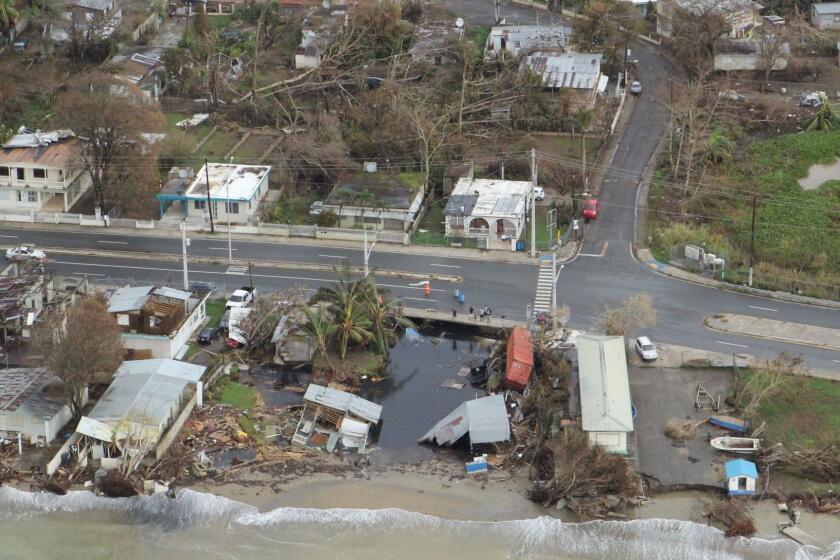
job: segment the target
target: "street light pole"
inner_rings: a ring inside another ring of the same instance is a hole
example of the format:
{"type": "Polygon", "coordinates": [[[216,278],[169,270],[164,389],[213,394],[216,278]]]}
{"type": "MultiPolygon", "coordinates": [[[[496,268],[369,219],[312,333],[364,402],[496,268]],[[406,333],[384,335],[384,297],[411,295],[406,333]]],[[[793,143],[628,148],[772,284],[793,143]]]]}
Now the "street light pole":
{"type": "Polygon", "coordinates": [[[188,273],[187,252],[188,241],[186,237],[186,220],[181,222],[182,234],[182,243],[183,265],[183,287],[185,291],[189,289],[188,273]]]}
{"type": "Polygon", "coordinates": [[[558,271],[555,252],[552,255],[553,283],[552,284],[552,328],[556,337],[557,323],[557,282],[560,273],[563,269],[565,265],[561,264],[558,271]]]}
{"type": "Polygon", "coordinates": [[[367,236],[367,229],[365,229],[364,232],[363,261],[364,263],[364,275],[366,279],[369,274],[369,257],[377,241],[374,241],[368,249],[367,236]]]}
{"type": "MultiPolygon", "coordinates": [[[[226,183],[226,195],[227,201],[226,210],[227,218],[228,240],[228,244],[229,262],[233,263],[232,262],[232,251],[231,228],[230,214],[231,206],[229,186],[232,178],[228,175],[226,183]]],[[[231,157],[229,161],[230,165],[232,165],[233,157],[231,157]]]]}
{"type": "Polygon", "coordinates": [[[536,236],[535,189],[537,181],[537,174],[535,148],[532,148],[531,153],[531,181],[532,183],[530,200],[531,206],[531,257],[536,257],[536,236]]]}

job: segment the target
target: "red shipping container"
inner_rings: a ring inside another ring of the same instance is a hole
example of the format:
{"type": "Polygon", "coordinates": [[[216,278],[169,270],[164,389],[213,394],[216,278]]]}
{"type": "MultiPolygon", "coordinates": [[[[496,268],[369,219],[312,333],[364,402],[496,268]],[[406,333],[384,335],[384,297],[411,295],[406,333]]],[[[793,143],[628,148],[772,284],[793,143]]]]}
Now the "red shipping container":
{"type": "Polygon", "coordinates": [[[530,333],[527,329],[520,327],[514,327],[507,343],[507,357],[506,370],[504,378],[504,385],[508,388],[520,391],[524,390],[528,383],[533,369],[534,359],[533,346],[530,333]]]}

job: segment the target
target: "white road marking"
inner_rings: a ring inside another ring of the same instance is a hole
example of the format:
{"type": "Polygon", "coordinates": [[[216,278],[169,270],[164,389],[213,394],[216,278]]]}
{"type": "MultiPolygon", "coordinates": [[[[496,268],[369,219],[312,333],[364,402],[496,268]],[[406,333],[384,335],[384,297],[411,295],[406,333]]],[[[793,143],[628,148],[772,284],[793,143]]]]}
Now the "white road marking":
{"type": "Polygon", "coordinates": [[[442,264],[438,264],[432,263],[433,264],[429,264],[429,266],[438,267],[455,268],[460,270],[461,266],[453,265],[442,264]]]}
{"type": "Polygon", "coordinates": [[[101,240],[96,242],[99,242],[97,243],[108,244],[126,245],[129,243],[122,241],[111,241],[101,240]]]}
{"type": "Polygon", "coordinates": [[[325,258],[335,258],[344,259],[348,259],[351,257],[347,256],[331,255],[320,254],[317,256],[325,258]]]}
{"type": "Polygon", "coordinates": [[[779,310],[775,309],[769,308],[750,305],[747,307],[759,310],[769,311],[773,312],[777,312],[779,310]]]}
{"type": "Polygon", "coordinates": [[[833,360],[833,362],[838,363],[840,363],[840,360],[833,360]]]}
{"type": "Polygon", "coordinates": [[[437,300],[428,299],[422,298],[406,297],[403,297],[398,299],[411,300],[420,301],[428,303],[437,303],[437,300]]]}
{"type": "MultiPolygon", "coordinates": [[[[228,251],[228,248],[226,247],[210,247],[207,249],[212,250],[221,250],[228,251]]],[[[233,248],[232,251],[236,251],[239,249],[233,248]]]]}
{"type": "Polygon", "coordinates": [[[0,235],[0,238],[18,238],[18,236],[14,235],[0,235]]]}
{"type": "Polygon", "coordinates": [[[75,275],[90,276],[99,276],[103,277],[107,276],[104,274],[94,273],[76,272],[71,273],[75,275]]]}
{"type": "Polygon", "coordinates": [[[719,344],[733,346],[743,348],[748,348],[748,346],[746,345],[732,343],[720,341],[715,342],[719,344]]]}
{"type": "MultiPolygon", "coordinates": [[[[143,270],[167,272],[182,272],[180,268],[173,269],[169,268],[141,266],[131,266],[110,264],[88,263],[61,261],[53,261],[54,264],[94,267],[99,267],[132,270],[143,270]]],[[[264,278],[318,282],[322,283],[334,281],[332,279],[263,274],[254,273],[252,276],[256,278],[264,278]]],[[[245,273],[236,273],[220,271],[196,270],[190,270],[189,274],[224,275],[242,275],[245,273]]],[[[417,287],[401,285],[386,284],[377,282],[377,285],[390,288],[402,289],[423,290],[422,286],[417,287]]],[[[436,292],[446,292],[449,290],[432,288],[431,291],[436,292]]]]}
{"type": "Polygon", "coordinates": [[[591,257],[600,258],[604,256],[603,254],[597,254],[579,253],[578,256],[587,257],[591,257]]]}

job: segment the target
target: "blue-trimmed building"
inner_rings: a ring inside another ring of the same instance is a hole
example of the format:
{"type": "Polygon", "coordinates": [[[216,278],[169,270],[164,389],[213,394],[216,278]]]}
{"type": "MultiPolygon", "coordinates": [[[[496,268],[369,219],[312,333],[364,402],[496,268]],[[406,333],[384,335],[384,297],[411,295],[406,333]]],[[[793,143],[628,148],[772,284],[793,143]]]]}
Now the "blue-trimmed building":
{"type": "Polygon", "coordinates": [[[230,217],[230,223],[247,224],[252,222],[261,202],[268,192],[270,166],[209,163],[196,174],[190,169],[173,169],[166,184],[156,197],[159,203],[162,219],[169,210],[171,218],[173,209],[181,217],[193,221],[209,221],[211,211],[214,220],[219,223],[226,223],[230,217]]]}
{"type": "Polygon", "coordinates": [[[730,496],[745,495],[754,495],[758,476],[756,465],[752,462],[742,459],[737,459],[725,463],[725,470],[727,481],[727,489],[730,496]]]}

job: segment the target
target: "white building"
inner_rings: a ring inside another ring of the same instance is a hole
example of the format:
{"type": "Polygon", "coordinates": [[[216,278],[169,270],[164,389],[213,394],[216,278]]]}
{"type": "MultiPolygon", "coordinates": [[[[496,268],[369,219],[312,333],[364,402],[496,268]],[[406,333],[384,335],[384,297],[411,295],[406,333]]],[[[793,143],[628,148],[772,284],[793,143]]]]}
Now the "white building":
{"type": "Polygon", "coordinates": [[[587,432],[591,445],[602,445],[608,453],[628,454],[627,434],[633,431],[633,419],[626,360],[624,338],[617,336],[591,335],[580,335],[577,340],[581,403],[582,429],[587,432]]]}
{"type": "Polygon", "coordinates": [[[145,352],[147,357],[160,358],[177,358],[185,348],[190,338],[202,325],[206,319],[206,302],[209,297],[209,293],[196,294],[167,287],[157,288],[153,286],[129,287],[118,288],[109,296],[108,311],[114,315],[121,330],[123,343],[126,349],[136,352],[145,352]]]}
{"type": "Polygon", "coordinates": [[[0,158],[0,210],[67,212],[81,197],[89,187],[91,183],[89,174],[83,169],[78,156],[79,139],[70,130],[59,130],[48,132],[34,131],[22,128],[4,144],[0,158]]]}
{"type": "Polygon", "coordinates": [[[550,50],[563,49],[569,45],[572,34],[572,27],[566,24],[550,24],[548,25],[510,25],[494,26],[491,30],[485,46],[485,57],[491,59],[501,55],[509,55],[515,57],[537,49],[550,50]]]}
{"type": "Polygon", "coordinates": [[[210,211],[216,224],[225,224],[228,220],[233,224],[248,224],[253,222],[257,213],[261,202],[268,192],[270,166],[210,163],[201,168],[197,174],[189,176],[189,184],[184,180],[187,176],[170,180],[156,196],[163,216],[168,208],[174,204],[180,204],[185,218],[189,219],[191,214],[199,216],[207,224],[210,220],[210,211]],[[209,178],[209,197],[208,194],[208,176],[209,178]]]}
{"type": "Polygon", "coordinates": [[[751,0],[659,0],[656,5],[657,13],[657,32],[667,38],[673,38],[674,21],[680,18],[683,13],[698,15],[705,13],[718,13],[724,16],[727,22],[731,27],[728,37],[734,39],[742,38],[748,35],[753,29],[762,25],[764,21],[760,13],[764,7],[760,4],[751,0]]]}
{"type": "Polygon", "coordinates": [[[541,77],[543,86],[549,89],[573,89],[582,93],[589,104],[594,104],[597,94],[605,92],[609,78],[601,73],[601,54],[587,53],[558,53],[542,51],[537,51],[527,56],[523,59],[521,67],[535,73],[541,77]]]}
{"type": "MultiPolygon", "coordinates": [[[[34,441],[47,444],[54,440],[60,431],[72,417],[71,408],[67,405],[61,379],[43,368],[17,368],[0,370],[0,437],[15,439],[21,433],[27,442],[34,441]]],[[[83,402],[87,403],[87,390],[83,402]]]]}
{"type": "Polygon", "coordinates": [[[88,414],[82,417],[75,431],[86,438],[79,447],[89,451],[93,459],[102,460],[102,466],[115,467],[119,465],[121,456],[125,451],[147,454],[154,452],[155,458],[161,457],[196,404],[201,401],[203,388],[202,380],[206,367],[169,359],[124,361],[117,371],[111,384],[88,414]]]}
{"type": "Polygon", "coordinates": [[[730,496],[749,495],[755,494],[756,484],[758,474],[755,463],[742,459],[735,459],[725,463],[725,472],[727,480],[727,491],[730,496]]]}
{"type": "Polygon", "coordinates": [[[511,181],[491,179],[475,179],[471,177],[463,177],[457,182],[444,210],[445,222],[445,236],[453,238],[474,238],[508,242],[513,246],[523,233],[533,184],[529,181],[511,181]]]}
{"type": "Polygon", "coordinates": [[[813,26],[819,29],[840,29],[840,2],[830,2],[828,3],[815,3],[811,4],[811,8],[810,19],[813,26]]]}

